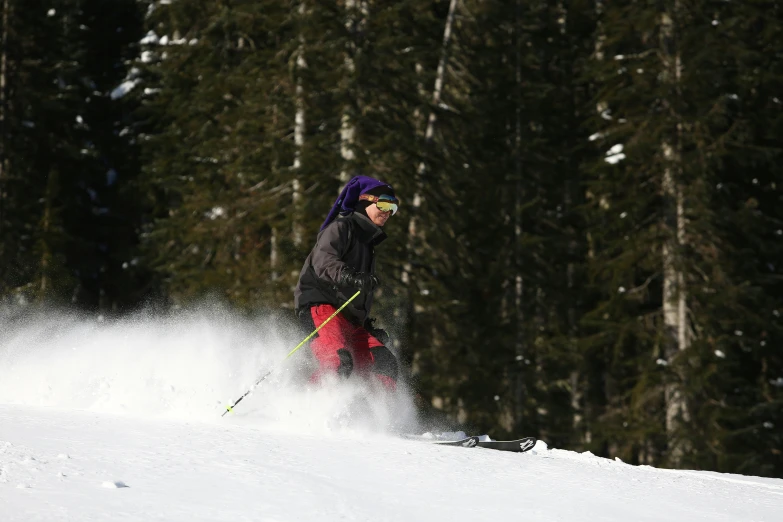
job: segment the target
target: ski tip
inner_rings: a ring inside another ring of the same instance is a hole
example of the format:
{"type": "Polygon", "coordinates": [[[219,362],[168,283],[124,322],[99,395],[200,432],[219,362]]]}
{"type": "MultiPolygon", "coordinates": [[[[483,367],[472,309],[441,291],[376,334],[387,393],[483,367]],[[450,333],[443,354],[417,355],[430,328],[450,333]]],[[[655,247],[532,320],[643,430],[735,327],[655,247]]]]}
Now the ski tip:
{"type": "Polygon", "coordinates": [[[478,447],[480,439],[478,436],[471,436],[466,438],[457,440],[447,441],[432,441],[432,443],[439,445],[449,446],[470,447],[478,447]]]}

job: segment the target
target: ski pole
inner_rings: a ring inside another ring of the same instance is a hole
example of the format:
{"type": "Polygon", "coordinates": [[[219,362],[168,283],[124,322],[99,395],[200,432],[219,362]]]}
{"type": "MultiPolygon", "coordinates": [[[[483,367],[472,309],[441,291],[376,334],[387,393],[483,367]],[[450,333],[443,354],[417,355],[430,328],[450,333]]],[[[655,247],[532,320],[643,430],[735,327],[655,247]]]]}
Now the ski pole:
{"type": "MultiPolygon", "coordinates": [[[[359,290],[351,297],[319,326],[303,340],[292,350],[291,350],[281,362],[281,364],[297,351],[321,329],[348,305],[352,301],[362,292],[359,290]]],[[[253,386],[241,396],[230,406],[226,406],[226,411],[222,413],[221,417],[232,411],[234,407],[253,391],[256,386],[257,386],[274,371],[275,367],[274,367],[257,380],[253,386]]]]}

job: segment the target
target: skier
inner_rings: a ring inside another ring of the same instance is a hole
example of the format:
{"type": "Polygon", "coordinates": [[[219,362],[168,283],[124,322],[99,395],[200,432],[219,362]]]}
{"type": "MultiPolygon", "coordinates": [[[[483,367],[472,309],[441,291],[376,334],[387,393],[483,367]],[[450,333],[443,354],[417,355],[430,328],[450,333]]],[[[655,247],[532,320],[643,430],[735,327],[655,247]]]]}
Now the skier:
{"type": "Polygon", "coordinates": [[[324,326],[310,342],[311,350],[320,366],[310,380],[317,383],[325,375],[336,375],[343,378],[356,374],[380,381],[387,390],[395,390],[398,373],[398,362],[387,346],[390,337],[383,329],[373,327],[374,320],[369,317],[374,291],[380,283],[375,273],[375,247],[388,237],[382,228],[390,217],[396,213],[399,203],[391,185],[370,177],[360,175],[352,178],[344,188],[321,226],[315,245],[304,263],[294,295],[296,312],[301,321],[312,331],[323,323],[358,290],[362,291],[346,308],[324,326]]]}

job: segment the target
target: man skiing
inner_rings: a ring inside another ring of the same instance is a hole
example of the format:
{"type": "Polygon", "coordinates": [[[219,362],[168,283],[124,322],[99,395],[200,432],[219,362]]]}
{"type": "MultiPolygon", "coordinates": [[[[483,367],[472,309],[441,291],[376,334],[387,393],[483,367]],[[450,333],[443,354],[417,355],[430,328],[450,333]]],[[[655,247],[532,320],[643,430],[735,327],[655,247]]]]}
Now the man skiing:
{"type": "Polygon", "coordinates": [[[387,345],[389,337],[385,330],[373,328],[373,320],[369,316],[373,298],[373,290],[380,284],[375,272],[375,247],[388,237],[382,228],[390,217],[396,213],[399,203],[391,185],[373,178],[359,175],[351,179],[342,191],[321,227],[314,247],[304,263],[294,295],[297,315],[312,331],[323,323],[359,289],[360,294],[320,330],[310,342],[310,347],[320,367],[310,380],[317,382],[326,375],[336,375],[343,378],[356,374],[379,381],[389,390],[395,390],[399,364],[387,345]]]}

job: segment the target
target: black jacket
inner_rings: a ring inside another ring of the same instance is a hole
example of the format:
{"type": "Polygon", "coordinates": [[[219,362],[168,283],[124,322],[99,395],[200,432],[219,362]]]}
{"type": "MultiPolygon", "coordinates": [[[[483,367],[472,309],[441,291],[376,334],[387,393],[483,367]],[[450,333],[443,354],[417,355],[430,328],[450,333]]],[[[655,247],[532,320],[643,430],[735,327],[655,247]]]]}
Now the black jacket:
{"type": "MultiPolygon", "coordinates": [[[[375,274],[375,264],[374,247],[387,238],[386,234],[365,215],[355,212],[345,216],[340,216],[331,223],[318,234],[316,244],[304,263],[294,295],[295,299],[295,308],[298,314],[316,304],[330,304],[339,309],[359,288],[343,286],[339,284],[343,269],[347,266],[358,272],[375,274]]],[[[372,305],[372,292],[362,292],[342,312],[347,319],[358,326],[364,326],[372,305]]]]}

